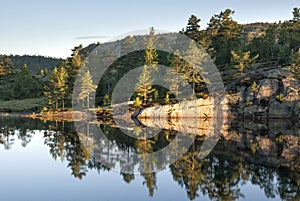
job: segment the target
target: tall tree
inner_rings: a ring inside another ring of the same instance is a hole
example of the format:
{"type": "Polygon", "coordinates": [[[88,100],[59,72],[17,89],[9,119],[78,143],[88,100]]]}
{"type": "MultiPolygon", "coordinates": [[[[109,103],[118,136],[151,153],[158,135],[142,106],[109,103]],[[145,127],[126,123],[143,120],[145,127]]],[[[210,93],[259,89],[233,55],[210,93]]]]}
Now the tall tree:
{"type": "Polygon", "coordinates": [[[87,55],[87,53],[86,49],[84,49],[82,45],[80,45],[73,48],[71,57],[67,58],[66,60],[62,62],[66,69],[69,76],[68,77],[67,83],[68,87],[68,93],[67,91],[68,97],[67,96],[68,102],[69,105],[72,99],[71,95],[72,95],[74,83],[78,73],[80,69],[84,63],[84,61],[87,55]]]}
{"type": "Polygon", "coordinates": [[[56,66],[51,73],[50,78],[50,82],[46,85],[44,87],[44,94],[48,101],[48,105],[52,106],[55,105],[55,110],[58,110],[58,99],[55,86],[57,79],[58,73],[58,69],[56,66]]]}
{"type": "Polygon", "coordinates": [[[294,8],[293,9],[293,21],[296,22],[299,20],[300,20],[300,8],[296,7],[294,8]]]}
{"type": "Polygon", "coordinates": [[[191,16],[188,21],[188,23],[186,27],[186,30],[184,32],[187,36],[194,40],[198,41],[200,32],[200,24],[199,24],[201,20],[196,16],[195,15],[191,15],[191,16]]]}
{"type": "Polygon", "coordinates": [[[150,28],[150,34],[147,46],[147,48],[145,51],[145,61],[143,69],[139,77],[138,82],[136,85],[137,97],[139,100],[143,100],[143,105],[147,105],[151,99],[150,95],[155,92],[155,90],[152,86],[153,84],[152,73],[157,70],[157,63],[158,65],[157,59],[158,55],[155,48],[153,44],[154,32],[154,28],[150,28]]]}
{"type": "Polygon", "coordinates": [[[192,41],[191,41],[187,50],[184,52],[187,63],[186,64],[183,71],[185,79],[189,82],[192,83],[193,95],[196,94],[196,85],[204,82],[204,80],[200,74],[205,75],[206,73],[203,68],[202,64],[204,56],[203,54],[196,45],[196,42],[192,41]]]}
{"type": "Polygon", "coordinates": [[[44,93],[48,100],[48,104],[51,105],[55,104],[55,109],[58,110],[59,108],[59,103],[61,103],[62,108],[64,111],[65,104],[65,100],[68,87],[67,82],[68,77],[69,77],[67,72],[65,66],[61,65],[59,68],[55,67],[50,76],[50,82],[49,84],[45,86],[45,91],[44,93]]]}
{"type": "MultiPolygon", "coordinates": [[[[170,55],[169,59],[171,64],[166,76],[165,77],[166,82],[169,84],[169,90],[172,91],[176,98],[177,97],[178,97],[180,93],[180,91],[179,90],[183,83],[182,84],[181,79],[184,79],[179,76],[183,76],[183,73],[184,67],[186,64],[183,60],[180,55],[180,53],[177,49],[172,56],[170,55]]],[[[168,103],[170,99],[169,98],[170,93],[169,91],[166,95],[166,100],[168,103]]]]}
{"type": "Polygon", "coordinates": [[[240,46],[240,40],[238,36],[242,33],[242,31],[241,27],[237,22],[232,19],[232,15],[234,14],[234,11],[230,9],[226,9],[226,10],[217,15],[215,15],[210,19],[208,30],[209,33],[212,41],[211,45],[214,50],[213,56],[217,65],[223,65],[230,62],[231,55],[228,49],[232,49],[236,48],[240,46]]]}
{"type": "Polygon", "coordinates": [[[67,80],[69,76],[67,72],[65,67],[63,66],[61,66],[58,71],[57,80],[57,82],[55,86],[59,95],[61,101],[62,109],[63,111],[65,108],[65,102],[66,94],[68,89],[67,80]]]}
{"type": "Polygon", "coordinates": [[[97,85],[94,85],[93,82],[92,77],[89,70],[87,70],[83,68],[81,74],[82,74],[81,79],[81,91],[79,95],[79,99],[83,101],[86,99],[86,107],[88,111],[90,104],[90,94],[96,91],[97,85]]]}

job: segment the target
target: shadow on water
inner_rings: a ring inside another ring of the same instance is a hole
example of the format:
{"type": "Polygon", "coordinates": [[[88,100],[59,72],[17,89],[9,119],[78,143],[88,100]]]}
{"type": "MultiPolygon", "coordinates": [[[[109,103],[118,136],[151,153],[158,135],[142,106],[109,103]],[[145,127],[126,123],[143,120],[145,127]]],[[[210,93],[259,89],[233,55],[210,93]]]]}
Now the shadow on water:
{"type": "MultiPolygon", "coordinates": [[[[205,139],[205,134],[212,120],[207,119],[195,125],[192,120],[178,122],[174,121],[158,122],[142,122],[147,126],[158,126],[164,129],[158,134],[151,138],[141,137],[137,139],[126,135],[119,129],[109,125],[98,125],[109,140],[104,151],[100,145],[104,144],[97,134],[90,131],[90,127],[94,125],[86,122],[77,133],[73,123],[61,122],[43,122],[39,120],[16,118],[0,117],[0,143],[7,149],[13,149],[15,140],[20,138],[24,147],[29,143],[34,136],[35,131],[44,131],[44,144],[49,147],[51,156],[56,160],[58,159],[66,161],[74,177],[81,179],[89,173],[93,168],[99,172],[108,171],[112,169],[102,164],[98,157],[107,157],[111,167],[115,167],[118,159],[115,154],[116,150],[122,150],[129,155],[121,156],[130,160],[131,168],[137,165],[145,167],[157,164],[153,161],[142,160],[143,164],[135,164],[139,162],[130,159],[130,154],[135,153],[142,154],[151,153],[169,145],[175,138],[178,129],[191,135],[195,135],[195,139],[187,152],[171,165],[165,164],[172,175],[174,182],[186,190],[187,196],[191,201],[202,196],[206,196],[213,200],[238,200],[244,197],[240,187],[247,183],[261,188],[267,198],[279,197],[283,200],[300,200],[300,121],[262,120],[256,122],[236,121],[227,122],[221,132],[221,138],[210,154],[202,160],[199,157],[201,146],[205,139]]],[[[156,173],[142,173],[143,183],[148,189],[150,197],[158,189],[156,173]]],[[[136,178],[134,174],[121,173],[120,175],[127,184],[136,178]]],[[[119,163],[120,167],[128,169],[128,163],[119,163]]],[[[143,132],[142,127],[134,132],[143,132]]]]}

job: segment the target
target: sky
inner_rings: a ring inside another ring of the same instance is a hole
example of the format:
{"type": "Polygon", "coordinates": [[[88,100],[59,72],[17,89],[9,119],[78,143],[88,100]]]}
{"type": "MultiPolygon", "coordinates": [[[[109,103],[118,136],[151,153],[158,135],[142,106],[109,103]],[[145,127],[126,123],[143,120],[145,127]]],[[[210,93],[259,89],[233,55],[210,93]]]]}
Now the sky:
{"type": "Polygon", "coordinates": [[[193,14],[200,18],[202,29],[206,26],[212,16],[219,13],[229,7],[236,12],[232,18],[240,23],[263,22],[277,22],[292,19],[292,9],[300,6],[299,0],[250,0],[246,1],[240,0],[152,0],[72,0],[28,0],[24,1],[20,0],[0,0],[0,54],[18,54],[39,55],[65,58],[71,54],[71,49],[80,44],[86,46],[91,43],[107,41],[119,35],[129,32],[146,29],[153,26],[156,29],[164,30],[172,32],[177,32],[186,26],[189,16],[193,14]]]}

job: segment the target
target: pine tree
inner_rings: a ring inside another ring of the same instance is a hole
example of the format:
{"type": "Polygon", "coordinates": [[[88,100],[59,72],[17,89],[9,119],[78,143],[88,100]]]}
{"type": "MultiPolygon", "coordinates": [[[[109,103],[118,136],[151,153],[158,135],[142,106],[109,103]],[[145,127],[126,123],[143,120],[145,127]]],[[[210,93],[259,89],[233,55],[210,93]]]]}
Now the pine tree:
{"type": "Polygon", "coordinates": [[[233,51],[231,51],[232,57],[232,63],[234,64],[233,67],[239,70],[239,76],[243,76],[244,74],[250,70],[251,64],[252,64],[257,60],[259,56],[258,54],[255,56],[251,58],[250,57],[251,53],[250,51],[243,53],[241,53],[239,54],[233,51]]]}
{"type": "Polygon", "coordinates": [[[55,86],[58,74],[58,69],[56,66],[51,73],[50,77],[50,81],[49,84],[45,85],[44,88],[44,94],[48,101],[48,105],[53,106],[51,105],[55,104],[55,109],[58,110],[58,99],[56,91],[55,86]]]}
{"type": "Polygon", "coordinates": [[[234,14],[234,10],[227,9],[224,11],[217,15],[215,15],[211,18],[209,23],[208,26],[208,32],[212,41],[211,40],[211,45],[214,51],[212,55],[211,56],[216,59],[215,60],[216,65],[223,65],[230,62],[231,55],[228,49],[233,49],[239,46],[241,42],[239,38],[238,37],[242,32],[241,26],[235,21],[230,17],[234,14]]]}
{"type": "Polygon", "coordinates": [[[81,91],[79,95],[79,99],[83,101],[86,99],[86,105],[87,111],[89,108],[90,102],[90,94],[96,91],[97,85],[94,85],[93,82],[92,77],[89,70],[83,69],[82,69],[80,73],[82,74],[81,79],[81,87],[80,89],[81,91]]]}
{"type": "Polygon", "coordinates": [[[147,48],[145,51],[145,61],[143,69],[139,77],[138,82],[136,85],[136,89],[137,95],[141,101],[142,99],[143,101],[143,105],[147,105],[151,99],[150,95],[155,92],[155,90],[152,86],[153,84],[152,73],[158,70],[157,63],[158,65],[157,58],[158,56],[153,44],[154,33],[154,29],[152,27],[150,30],[150,34],[147,46],[147,48]]]}
{"type": "Polygon", "coordinates": [[[192,83],[193,95],[197,94],[196,93],[196,85],[202,83],[204,83],[204,80],[200,74],[201,73],[202,75],[206,74],[206,73],[203,68],[202,64],[203,56],[204,56],[201,51],[197,47],[195,42],[193,41],[191,41],[188,48],[184,53],[185,54],[186,62],[188,62],[184,67],[183,74],[184,72],[184,77],[188,82],[192,83]],[[195,67],[198,66],[198,68],[195,67]]]}
{"type": "Polygon", "coordinates": [[[296,22],[299,20],[300,20],[300,8],[295,7],[293,10],[293,21],[296,22]]]}
{"type": "Polygon", "coordinates": [[[24,65],[21,69],[21,71],[17,73],[14,77],[14,85],[13,83],[14,97],[17,98],[22,98],[20,99],[29,98],[33,98],[38,97],[42,95],[41,90],[42,92],[42,85],[39,80],[34,77],[29,70],[26,63],[24,65]]]}
{"type": "Polygon", "coordinates": [[[13,81],[13,79],[12,79],[15,72],[13,63],[9,57],[5,55],[0,55],[0,85],[2,85],[0,88],[0,99],[9,100],[13,99],[14,97],[14,89],[15,88],[11,87],[11,81],[13,81]]]}
{"type": "Polygon", "coordinates": [[[200,32],[200,26],[199,24],[201,20],[194,15],[191,15],[191,16],[188,21],[188,26],[187,24],[186,29],[184,33],[189,37],[194,40],[198,41],[200,32]]]}
{"type": "MultiPolygon", "coordinates": [[[[167,76],[165,78],[166,81],[169,85],[169,90],[172,91],[176,98],[177,97],[178,97],[180,93],[179,91],[180,85],[181,87],[183,83],[181,81],[182,78],[179,77],[183,74],[183,67],[185,64],[181,57],[180,58],[180,54],[178,50],[177,49],[174,53],[174,57],[170,58],[171,65],[170,63],[170,68],[167,72],[167,76]]],[[[169,97],[170,93],[169,91],[166,95],[166,101],[169,102],[169,97]]]]}
{"type": "Polygon", "coordinates": [[[59,104],[61,101],[62,110],[64,110],[65,106],[65,101],[66,95],[68,88],[67,82],[68,78],[69,77],[65,67],[64,66],[60,66],[60,68],[55,67],[50,76],[50,81],[49,85],[45,86],[45,91],[44,93],[48,100],[48,104],[51,105],[55,104],[55,109],[58,110],[59,108],[59,104]]]}
{"type": "Polygon", "coordinates": [[[72,50],[72,55],[64,61],[63,61],[61,65],[65,66],[66,71],[67,69],[68,78],[67,83],[68,89],[68,93],[67,91],[68,96],[65,98],[69,101],[68,102],[69,105],[72,99],[73,89],[75,81],[76,78],[80,69],[84,64],[84,61],[87,55],[87,53],[86,49],[84,49],[82,45],[80,45],[75,47],[72,50]]]}
{"type": "Polygon", "coordinates": [[[13,73],[14,71],[14,65],[11,59],[9,58],[5,55],[0,55],[0,76],[4,77],[5,76],[13,73]]]}
{"type": "Polygon", "coordinates": [[[66,95],[68,88],[67,81],[68,77],[69,77],[65,67],[63,66],[61,66],[58,71],[57,78],[57,82],[55,86],[56,86],[57,90],[58,93],[61,101],[62,106],[62,110],[64,110],[65,106],[65,101],[66,95]]]}

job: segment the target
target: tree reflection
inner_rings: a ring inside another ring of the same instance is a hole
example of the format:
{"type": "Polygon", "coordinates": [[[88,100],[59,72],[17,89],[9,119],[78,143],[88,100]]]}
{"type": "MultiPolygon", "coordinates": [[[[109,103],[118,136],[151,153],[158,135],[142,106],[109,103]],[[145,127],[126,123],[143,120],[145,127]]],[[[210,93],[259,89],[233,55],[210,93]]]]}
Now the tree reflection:
{"type": "MultiPolygon", "coordinates": [[[[273,132],[270,128],[262,132],[260,127],[255,127],[244,124],[232,125],[228,130],[229,134],[222,138],[209,156],[204,159],[199,158],[201,147],[205,137],[197,136],[189,150],[173,164],[169,166],[174,182],[186,190],[188,199],[193,200],[206,196],[212,200],[224,200],[228,201],[239,200],[243,198],[243,186],[249,183],[263,190],[267,198],[274,198],[278,196],[283,200],[300,200],[300,162],[299,158],[300,152],[300,138],[298,134],[289,133],[289,129],[283,128],[287,134],[273,132]]],[[[148,189],[149,196],[154,196],[155,192],[159,187],[157,183],[157,174],[149,171],[159,165],[158,161],[152,160],[146,154],[155,152],[168,145],[174,138],[177,131],[165,130],[151,138],[142,135],[138,138],[133,138],[123,134],[119,129],[108,125],[99,125],[110,142],[101,148],[103,139],[91,131],[89,122],[84,122],[82,126],[76,131],[73,123],[61,122],[49,122],[45,123],[37,121],[20,119],[9,119],[1,118],[0,142],[5,149],[12,149],[16,140],[21,141],[21,146],[26,146],[34,136],[35,130],[44,131],[44,142],[49,148],[51,156],[56,160],[65,161],[73,176],[80,179],[86,176],[90,170],[95,170],[99,173],[111,170],[99,161],[99,153],[109,157],[109,161],[113,168],[116,163],[117,157],[114,153],[116,149],[123,150],[124,154],[119,167],[128,173],[121,173],[120,177],[128,184],[138,177],[131,173],[133,167],[139,167],[144,186],[148,189]],[[140,162],[131,157],[132,153],[140,154],[140,162]]],[[[167,163],[164,157],[160,162],[167,163]]],[[[296,130],[290,125],[291,130],[296,130]]]]}
{"type": "Polygon", "coordinates": [[[74,130],[73,124],[69,124],[61,123],[56,122],[53,126],[53,124],[49,125],[49,130],[44,133],[45,143],[47,145],[50,147],[50,153],[55,160],[59,158],[63,161],[65,160],[68,162],[68,166],[72,171],[72,175],[77,178],[81,179],[85,176],[88,171],[88,161],[91,159],[90,152],[86,150],[86,148],[82,145],[78,135],[74,130]]]}
{"type": "Polygon", "coordinates": [[[6,117],[0,116],[0,144],[3,144],[4,148],[4,149],[8,150],[12,148],[16,140],[21,140],[21,146],[26,147],[30,142],[35,130],[42,130],[46,127],[45,126],[42,121],[36,120],[32,120],[27,118],[13,117],[6,117]]]}

